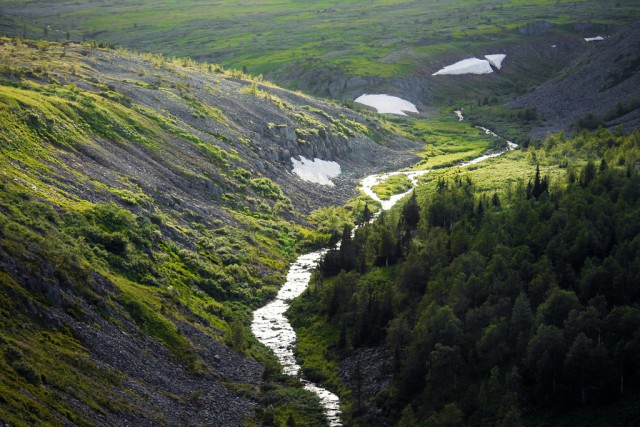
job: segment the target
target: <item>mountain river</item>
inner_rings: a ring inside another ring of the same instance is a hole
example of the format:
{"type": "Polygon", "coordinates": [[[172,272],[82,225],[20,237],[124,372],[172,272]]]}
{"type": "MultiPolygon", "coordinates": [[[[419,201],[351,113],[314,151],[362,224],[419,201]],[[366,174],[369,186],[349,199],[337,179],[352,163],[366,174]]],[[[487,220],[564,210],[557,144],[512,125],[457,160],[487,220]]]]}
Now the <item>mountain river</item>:
{"type": "MultiPolygon", "coordinates": [[[[294,349],[296,342],[296,334],[284,314],[289,307],[291,301],[302,293],[307,287],[312,273],[327,250],[323,249],[302,255],[290,266],[285,283],[274,300],[254,312],[251,329],[256,338],[274,352],[282,366],[285,374],[299,377],[305,388],[318,396],[323,407],[330,427],[342,426],[339,397],[322,387],[304,378],[301,374],[301,369],[294,356],[294,349]]],[[[382,210],[388,210],[396,203],[411,192],[413,188],[404,193],[393,196],[390,200],[383,201],[373,192],[372,187],[394,175],[403,174],[410,178],[415,188],[418,183],[416,178],[430,172],[430,169],[421,171],[401,171],[367,176],[361,182],[362,191],[382,204],[382,210]]],[[[507,151],[515,149],[517,145],[507,140],[507,149],[488,154],[458,165],[464,167],[502,154],[507,151]]],[[[498,138],[496,134],[484,128],[480,128],[489,134],[498,138]]],[[[455,114],[462,120],[461,110],[455,114]]]]}

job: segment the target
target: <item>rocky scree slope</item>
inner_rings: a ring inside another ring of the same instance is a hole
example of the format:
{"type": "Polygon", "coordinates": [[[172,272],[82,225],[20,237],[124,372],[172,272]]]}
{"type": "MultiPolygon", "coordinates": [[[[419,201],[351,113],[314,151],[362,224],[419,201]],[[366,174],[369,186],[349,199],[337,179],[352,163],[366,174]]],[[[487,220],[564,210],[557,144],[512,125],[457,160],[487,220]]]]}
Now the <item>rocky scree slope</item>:
{"type": "Polygon", "coordinates": [[[588,50],[570,65],[560,72],[558,76],[527,94],[508,104],[515,107],[536,108],[545,119],[543,124],[532,131],[532,137],[541,138],[551,133],[576,127],[590,129],[594,129],[601,125],[608,127],[622,126],[626,130],[636,129],[640,124],[640,24],[636,24],[619,31],[604,40],[586,43],[588,50]]]}
{"type": "MultiPolygon", "coordinates": [[[[381,77],[365,75],[352,75],[329,63],[310,67],[302,61],[299,67],[292,67],[285,73],[278,74],[278,81],[295,82],[296,86],[310,93],[338,99],[354,99],[365,93],[385,93],[406,99],[416,104],[421,112],[428,112],[434,105],[451,103],[462,99],[481,100],[485,97],[494,98],[519,96],[547,81],[591,48],[584,40],[585,36],[600,31],[607,35],[617,30],[617,26],[580,23],[556,25],[546,21],[534,21],[514,28],[510,34],[489,34],[479,38],[470,38],[463,47],[447,49],[430,58],[420,58],[418,54],[410,49],[395,51],[400,61],[411,61],[417,64],[410,74],[403,73],[396,76],[381,77]],[[462,60],[474,57],[481,58],[490,53],[507,55],[503,67],[489,74],[432,75],[442,68],[462,60]]],[[[378,60],[384,62],[384,57],[378,60]]]]}
{"type": "Polygon", "coordinates": [[[423,112],[431,110],[434,104],[450,103],[461,98],[472,99],[524,93],[529,87],[534,87],[547,80],[584,51],[586,47],[579,35],[572,33],[558,32],[524,39],[508,40],[499,39],[478,47],[471,47],[451,53],[442,53],[439,57],[424,62],[410,75],[402,75],[395,77],[352,76],[328,65],[309,69],[299,67],[278,78],[286,82],[295,81],[298,87],[307,92],[327,97],[348,100],[352,100],[365,93],[383,93],[407,99],[418,106],[419,111],[423,112]],[[505,67],[490,74],[476,75],[471,74],[439,76],[432,75],[441,68],[467,58],[476,57],[482,58],[486,53],[503,53],[507,55],[505,67]]]}
{"type": "Polygon", "coordinates": [[[410,163],[412,142],[392,136],[385,124],[326,103],[233,75],[215,66],[76,44],[61,44],[1,38],[0,45],[0,329],[0,421],[14,425],[209,425],[232,426],[254,422],[264,367],[264,349],[246,338],[250,311],[275,294],[304,234],[302,214],[327,203],[339,203],[353,194],[353,182],[364,173],[410,163]],[[330,191],[292,176],[290,157],[300,155],[339,161],[345,174],[330,191]]]}
{"type": "MultiPolygon", "coordinates": [[[[181,129],[226,151],[232,151],[250,167],[250,171],[265,175],[279,184],[296,207],[305,211],[330,203],[343,202],[352,195],[358,178],[374,170],[397,168],[411,163],[417,158],[407,153],[413,144],[390,133],[374,120],[360,116],[349,110],[303,95],[280,89],[232,72],[224,78],[212,78],[201,70],[210,68],[187,67],[177,76],[170,77],[171,72],[144,68],[159,63],[160,59],[145,64],[144,59],[131,58],[126,64],[119,61],[117,52],[106,50],[84,60],[98,73],[108,77],[108,87],[132,99],[132,103],[163,112],[168,117],[179,120],[181,129]],[[335,191],[309,184],[290,174],[292,167],[290,158],[296,156],[337,161],[344,171],[335,191]],[[375,143],[374,139],[385,143],[375,143]]],[[[179,64],[195,64],[189,61],[179,60],[179,64]]]]}
{"type": "Polygon", "coordinates": [[[481,43],[466,43],[463,49],[450,49],[419,63],[410,75],[400,75],[393,77],[384,77],[350,75],[329,64],[312,68],[304,67],[293,68],[288,73],[277,76],[281,81],[288,82],[295,81],[298,87],[310,93],[337,99],[352,100],[365,93],[384,93],[406,99],[417,105],[422,114],[429,115],[436,105],[462,99],[470,100],[497,99],[505,97],[511,99],[527,92],[549,80],[591,48],[584,40],[584,34],[592,34],[592,30],[614,31],[614,26],[583,25],[579,24],[547,27],[543,30],[535,31],[541,23],[537,21],[513,30],[511,37],[496,37],[485,40],[481,43]],[[481,58],[490,53],[507,55],[502,69],[495,68],[491,74],[432,75],[442,68],[468,58],[481,58]]]}

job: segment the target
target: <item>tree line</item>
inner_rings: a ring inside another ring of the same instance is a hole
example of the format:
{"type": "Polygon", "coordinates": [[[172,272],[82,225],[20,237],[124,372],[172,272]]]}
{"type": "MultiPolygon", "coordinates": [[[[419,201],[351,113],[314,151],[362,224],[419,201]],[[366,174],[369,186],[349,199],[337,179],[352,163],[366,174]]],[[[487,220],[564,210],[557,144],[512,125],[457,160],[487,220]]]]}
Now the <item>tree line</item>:
{"type": "MultiPolygon", "coordinates": [[[[607,164],[612,152],[629,157],[624,145],[637,154],[640,142],[639,134],[613,139],[600,152],[602,158],[568,174],[567,185],[550,188],[549,180],[538,171],[527,184],[522,183],[508,198],[505,194],[478,195],[470,179],[439,180],[433,193],[412,194],[400,209],[382,214],[373,224],[363,224],[352,237],[349,229],[343,230],[341,247],[327,252],[319,275],[305,296],[311,310],[324,316],[339,337],[332,351],[343,359],[360,347],[383,346],[389,350],[391,385],[384,394],[354,406],[352,414],[355,425],[521,425],[527,417],[574,408],[602,405],[640,391],[640,182],[637,159],[607,164]],[[371,417],[366,414],[383,411],[385,417],[371,417]]],[[[638,415],[618,412],[612,422],[638,422],[638,415]]]]}

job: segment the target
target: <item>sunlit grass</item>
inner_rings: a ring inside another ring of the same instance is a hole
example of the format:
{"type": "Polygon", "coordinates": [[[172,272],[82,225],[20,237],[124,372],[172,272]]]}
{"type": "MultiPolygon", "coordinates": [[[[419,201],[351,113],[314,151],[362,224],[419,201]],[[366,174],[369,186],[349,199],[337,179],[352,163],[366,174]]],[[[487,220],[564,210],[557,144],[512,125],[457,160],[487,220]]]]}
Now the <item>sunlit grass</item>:
{"type": "Polygon", "coordinates": [[[215,59],[227,66],[239,69],[246,66],[253,74],[287,70],[291,67],[336,67],[348,73],[386,77],[415,72],[427,60],[438,57],[445,50],[468,50],[469,40],[497,45],[504,44],[506,38],[512,37],[516,26],[543,19],[550,20],[557,24],[597,21],[618,23],[632,21],[639,11],[637,2],[626,0],[617,1],[615,6],[596,0],[584,0],[576,2],[550,2],[546,0],[504,2],[497,0],[478,2],[458,0],[415,2],[407,0],[335,1],[302,2],[269,0],[247,4],[224,0],[213,3],[190,0],[160,4],[147,0],[135,4],[109,2],[98,8],[72,1],[54,2],[12,0],[3,3],[4,13],[17,18],[17,22],[5,30],[11,34],[26,32],[25,36],[64,40],[68,31],[71,40],[96,39],[144,51],[157,52],[160,48],[165,54],[206,59],[215,59]],[[407,59],[401,64],[379,61],[401,47],[414,49],[415,58],[407,59]],[[23,13],[30,19],[18,18],[23,13]],[[46,35],[43,28],[50,25],[46,35]]]}
{"type": "Polygon", "coordinates": [[[408,190],[413,186],[411,180],[404,175],[394,175],[389,178],[383,182],[373,186],[372,189],[378,196],[382,200],[388,200],[393,195],[402,193],[408,190]]]}

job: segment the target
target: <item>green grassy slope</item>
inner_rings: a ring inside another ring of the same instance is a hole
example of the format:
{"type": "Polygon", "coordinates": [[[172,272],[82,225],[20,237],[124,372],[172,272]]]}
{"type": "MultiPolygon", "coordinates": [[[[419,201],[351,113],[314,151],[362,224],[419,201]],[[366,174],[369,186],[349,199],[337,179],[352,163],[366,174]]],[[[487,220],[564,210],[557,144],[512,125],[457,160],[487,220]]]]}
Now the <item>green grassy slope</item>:
{"type": "Polygon", "coordinates": [[[309,229],[302,213],[324,203],[309,184],[292,178],[278,153],[286,139],[276,131],[289,128],[291,150],[335,150],[336,155],[378,145],[364,134],[387,140],[385,126],[366,119],[382,130],[370,131],[357,114],[308,97],[290,93],[215,66],[84,45],[0,38],[0,287],[0,420],[15,425],[51,424],[56,425],[180,424],[195,422],[217,425],[259,424],[268,419],[284,423],[291,413],[299,421],[317,425],[323,417],[313,397],[290,381],[280,378],[274,357],[249,336],[250,311],[273,296],[284,279],[285,268],[305,244],[317,244],[328,237],[309,229]]]}
{"type": "Polygon", "coordinates": [[[315,69],[324,68],[349,76],[396,77],[439,66],[443,58],[511,45],[527,38],[515,29],[535,21],[546,20],[558,25],[557,31],[576,31],[570,24],[591,22],[621,24],[631,22],[640,15],[638,3],[631,0],[620,0],[614,4],[592,0],[574,2],[538,0],[534,1],[469,1],[457,0],[420,2],[403,0],[283,2],[270,0],[246,3],[228,1],[208,2],[186,0],[169,2],[147,0],[135,3],[108,1],[79,3],[71,1],[41,2],[42,1],[3,1],[4,18],[0,23],[0,31],[14,35],[23,33],[28,37],[42,37],[61,40],[69,36],[72,40],[95,39],[141,50],[215,61],[234,68],[246,67],[253,74],[273,74],[290,83],[295,83],[293,76],[315,69]]]}

